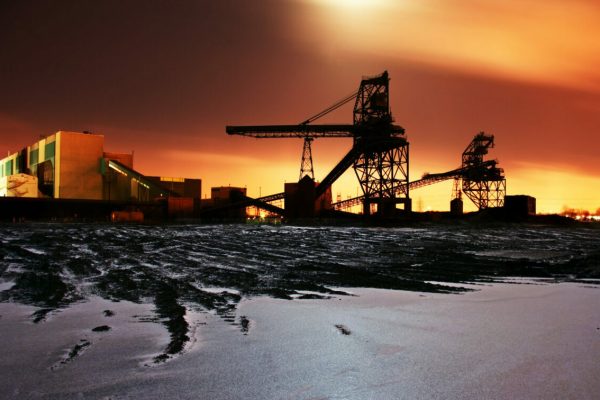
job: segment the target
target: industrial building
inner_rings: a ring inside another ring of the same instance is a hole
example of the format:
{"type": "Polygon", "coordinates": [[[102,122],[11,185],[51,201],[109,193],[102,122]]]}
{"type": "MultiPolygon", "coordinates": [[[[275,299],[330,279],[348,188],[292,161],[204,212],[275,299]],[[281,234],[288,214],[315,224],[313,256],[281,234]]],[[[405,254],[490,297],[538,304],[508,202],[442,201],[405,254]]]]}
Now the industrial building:
{"type": "Polygon", "coordinates": [[[238,220],[246,217],[248,206],[290,220],[313,218],[348,218],[350,209],[359,205],[365,218],[371,215],[378,219],[410,218],[412,211],[412,190],[447,180],[454,180],[450,209],[453,218],[463,214],[463,195],[481,211],[488,209],[503,209],[502,215],[515,216],[535,215],[535,198],[527,196],[506,196],[506,178],[497,161],[486,156],[494,146],[494,135],[478,132],[462,153],[459,165],[450,171],[423,175],[420,179],[409,181],[409,143],[403,127],[394,124],[389,102],[389,77],[386,71],[378,76],[363,78],[357,91],[297,125],[252,125],[226,126],[226,133],[264,139],[299,138],[304,141],[298,182],[286,183],[283,192],[257,198],[248,198],[245,187],[211,187],[211,199],[201,199],[201,180],[174,177],[146,176],[134,169],[133,153],[112,153],[104,151],[104,136],[90,133],[60,131],[0,160],[0,197],[25,197],[58,200],[74,199],[107,202],[111,204],[126,203],[139,208],[141,204],[162,205],[166,217],[238,220]],[[317,138],[352,138],[352,144],[347,153],[322,180],[316,181],[314,174],[311,144],[317,138]],[[362,191],[361,196],[332,202],[332,185],[350,167],[354,170],[362,191]],[[352,124],[312,124],[317,120],[354,100],[352,124]]]}
{"type": "Polygon", "coordinates": [[[134,170],[132,153],[113,153],[104,151],[104,136],[99,134],[63,131],[59,131],[5,158],[0,161],[0,196],[11,197],[30,197],[62,199],[126,201],[150,202],[162,197],[188,197],[201,199],[201,179],[195,179],[164,177],[147,177],[134,170]]]}
{"type": "Polygon", "coordinates": [[[241,220],[246,218],[246,207],[245,203],[248,198],[247,195],[247,189],[242,187],[220,186],[220,187],[211,187],[211,197],[208,199],[203,199],[201,202],[201,206],[207,213],[204,215],[212,218],[223,219],[236,219],[241,220]]]}
{"type": "Polygon", "coordinates": [[[148,177],[135,170],[133,153],[117,153],[104,151],[104,135],[82,132],[59,131],[54,134],[44,138],[0,160],[0,195],[3,205],[0,217],[4,219],[76,219],[81,218],[106,219],[129,220],[129,217],[121,217],[142,210],[153,218],[193,217],[199,211],[202,188],[200,179],[154,176],[148,177]]]}
{"type": "MultiPolygon", "coordinates": [[[[30,176],[29,182],[37,180],[38,193],[28,191],[27,197],[71,198],[88,199],[102,199],[102,177],[99,172],[99,161],[103,156],[103,135],[85,135],[80,133],[59,131],[1,160],[0,165],[2,181],[10,181],[14,175],[30,176]]],[[[20,197],[25,194],[15,190],[2,193],[6,196],[20,197]]]]}
{"type": "Polygon", "coordinates": [[[316,195],[316,190],[318,183],[306,175],[296,183],[285,183],[284,188],[284,196],[286,212],[286,216],[293,219],[300,218],[312,218],[320,215],[323,211],[332,209],[332,198],[331,187],[327,188],[324,193],[319,196],[316,195]]]}
{"type": "MultiPolygon", "coordinates": [[[[82,132],[59,131],[54,134],[44,138],[0,160],[0,198],[2,198],[0,219],[76,219],[80,218],[109,219],[120,221],[140,221],[140,210],[154,219],[171,218],[190,218],[199,217],[207,219],[242,220],[246,218],[246,189],[237,187],[212,187],[210,199],[201,199],[202,189],[202,179],[159,176],[147,176],[135,170],[133,153],[117,153],[104,151],[104,135],[82,132]]],[[[271,206],[271,211],[279,209],[271,206]]]]}

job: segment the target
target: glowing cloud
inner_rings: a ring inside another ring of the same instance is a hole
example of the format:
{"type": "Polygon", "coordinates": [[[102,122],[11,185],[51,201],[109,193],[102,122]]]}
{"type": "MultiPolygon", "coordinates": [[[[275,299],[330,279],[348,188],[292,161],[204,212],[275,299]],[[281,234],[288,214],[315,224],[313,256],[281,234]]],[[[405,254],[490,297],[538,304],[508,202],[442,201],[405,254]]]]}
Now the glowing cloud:
{"type": "Polygon", "coordinates": [[[337,43],[350,53],[372,54],[446,66],[482,74],[489,74],[523,80],[557,84],[578,88],[600,90],[600,74],[596,67],[600,62],[600,8],[597,3],[590,1],[565,2],[553,1],[543,2],[515,0],[472,0],[461,2],[407,0],[399,2],[380,1],[307,0],[321,5],[323,30],[329,36],[338,39],[337,43]]]}
{"type": "Polygon", "coordinates": [[[388,5],[393,2],[388,1],[390,0],[309,0],[312,2],[320,5],[329,6],[341,9],[371,8],[376,7],[383,5],[388,5]]]}

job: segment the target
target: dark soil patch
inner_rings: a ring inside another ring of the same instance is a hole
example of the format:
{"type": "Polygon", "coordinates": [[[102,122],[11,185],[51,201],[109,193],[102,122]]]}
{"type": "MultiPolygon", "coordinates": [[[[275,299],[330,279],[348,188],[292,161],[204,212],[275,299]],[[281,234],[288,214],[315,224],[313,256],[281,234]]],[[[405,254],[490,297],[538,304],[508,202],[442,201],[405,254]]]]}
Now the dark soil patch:
{"type": "Polygon", "coordinates": [[[340,324],[336,324],[335,326],[342,335],[351,335],[351,331],[344,325],[340,324]]]}
{"type": "Polygon", "coordinates": [[[106,325],[100,325],[102,326],[98,326],[92,329],[93,332],[105,332],[111,330],[111,327],[106,325]]]}

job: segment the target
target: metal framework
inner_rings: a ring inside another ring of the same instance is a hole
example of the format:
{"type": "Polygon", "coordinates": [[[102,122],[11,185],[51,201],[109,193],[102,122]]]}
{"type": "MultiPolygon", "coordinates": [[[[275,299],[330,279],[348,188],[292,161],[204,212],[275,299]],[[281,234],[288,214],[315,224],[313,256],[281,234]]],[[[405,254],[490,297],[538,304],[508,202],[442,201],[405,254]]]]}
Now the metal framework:
{"type": "MultiPolygon", "coordinates": [[[[404,182],[395,188],[398,197],[410,191],[454,178],[459,177],[466,172],[466,168],[459,168],[447,172],[434,174],[426,174],[420,179],[406,184],[404,182]]],[[[357,197],[344,200],[333,203],[334,209],[341,210],[348,209],[364,203],[364,196],[359,196],[357,197]]],[[[484,164],[489,162],[485,161],[484,164]]]]}
{"type": "Polygon", "coordinates": [[[407,140],[403,136],[405,131],[400,127],[392,124],[393,120],[389,106],[389,78],[386,72],[379,76],[362,80],[357,96],[353,114],[354,125],[358,128],[354,138],[354,147],[360,149],[360,154],[353,163],[353,167],[362,189],[364,198],[363,213],[368,215],[371,211],[371,204],[377,204],[377,210],[379,214],[391,214],[398,203],[403,203],[406,211],[411,209],[408,186],[409,162],[409,149],[407,140]],[[407,189],[402,193],[396,189],[404,185],[407,189]]]}
{"type": "Polygon", "coordinates": [[[226,132],[230,135],[241,135],[260,139],[269,138],[303,138],[307,137],[318,138],[327,138],[354,137],[354,126],[350,124],[318,125],[301,125],[271,125],[249,126],[226,126],[226,132]]]}
{"type": "Polygon", "coordinates": [[[408,165],[409,156],[407,143],[398,143],[395,145],[388,143],[386,147],[376,150],[368,150],[362,151],[359,157],[354,161],[354,169],[363,191],[364,205],[363,212],[368,214],[371,208],[371,204],[378,204],[378,208],[383,207],[395,208],[396,204],[402,202],[406,204],[406,198],[408,198],[408,189],[402,191],[398,190],[401,187],[408,188],[408,165]]]}
{"type": "Polygon", "coordinates": [[[389,108],[389,78],[386,70],[382,75],[369,78],[363,78],[361,84],[357,93],[355,105],[353,113],[353,121],[355,126],[360,126],[365,127],[375,125],[379,125],[393,122],[389,108]]]}
{"type": "Polygon", "coordinates": [[[312,156],[311,143],[314,139],[311,137],[305,137],[301,162],[301,166],[300,170],[299,181],[305,176],[309,176],[312,180],[316,179],[314,177],[313,161],[312,156]]]}
{"type": "Polygon", "coordinates": [[[460,176],[455,176],[454,179],[452,197],[453,201],[455,199],[462,200],[462,192],[461,188],[462,186],[462,182],[460,176]]]}
{"type": "Polygon", "coordinates": [[[377,204],[377,210],[379,214],[393,213],[397,204],[404,204],[404,209],[409,211],[411,206],[408,188],[409,159],[408,144],[402,127],[394,125],[389,106],[389,77],[386,71],[379,76],[363,78],[358,91],[342,99],[330,107],[297,125],[243,126],[226,126],[226,132],[231,135],[240,135],[258,138],[305,138],[300,174],[300,180],[310,171],[313,178],[311,144],[312,139],[326,137],[353,137],[353,146],[347,154],[320,183],[315,190],[317,197],[321,195],[352,165],[362,189],[365,204],[364,213],[369,215],[372,204],[377,204]],[[354,99],[356,99],[353,111],[353,125],[312,125],[311,123],[354,99]],[[402,186],[407,187],[403,192],[397,189],[402,186]]]}
{"type": "Polygon", "coordinates": [[[480,210],[491,207],[502,207],[504,204],[504,199],[506,191],[506,182],[503,169],[497,167],[497,160],[491,160],[484,164],[483,157],[487,154],[489,149],[494,147],[494,136],[481,132],[476,135],[472,141],[462,154],[462,164],[463,168],[468,168],[468,172],[462,176],[462,191],[477,207],[480,210]]]}
{"type": "MultiPolygon", "coordinates": [[[[484,157],[494,145],[494,137],[481,132],[477,134],[462,154],[462,166],[447,172],[432,174],[426,174],[420,179],[409,183],[400,180],[394,188],[397,197],[404,195],[408,196],[409,191],[450,179],[454,179],[452,199],[461,199],[463,192],[480,210],[490,207],[503,207],[506,188],[506,182],[502,169],[497,167],[497,160],[484,160],[484,157]]],[[[370,206],[365,195],[333,203],[333,207],[338,210],[345,210],[363,204],[365,208],[370,206]]],[[[372,176],[371,182],[378,176],[372,176]]],[[[395,181],[391,177],[388,181],[395,181]]]]}

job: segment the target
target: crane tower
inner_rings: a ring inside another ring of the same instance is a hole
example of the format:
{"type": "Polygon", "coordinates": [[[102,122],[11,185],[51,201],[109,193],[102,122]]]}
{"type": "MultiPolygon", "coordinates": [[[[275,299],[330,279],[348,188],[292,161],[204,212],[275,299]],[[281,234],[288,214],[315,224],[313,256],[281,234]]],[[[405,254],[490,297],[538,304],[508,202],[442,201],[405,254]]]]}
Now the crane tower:
{"type": "Polygon", "coordinates": [[[304,143],[300,174],[300,180],[305,176],[315,179],[312,164],[311,141],[318,138],[353,138],[353,143],[349,151],[327,175],[316,185],[314,194],[318,200],[345,171],[352,166],[360,184],[363,194],[363,213],[369,215],[374,207],[378,215],[393,215],[399,203],[405,211],[411,211],[411,202],[408,189],[409,175],[409,145],[403,128],[394,124],[389,104],[389,77],[386,70],[379,76],[362,78],[358,91],[344,98],[330,107],[297,125],[231,126],[226,126],[226,132],[231,135],[239,135],[260,138],[304,138],[304,143]],[[355,99],[352,124],[311,124],[316,120],[347,103],[355,99]]]}

